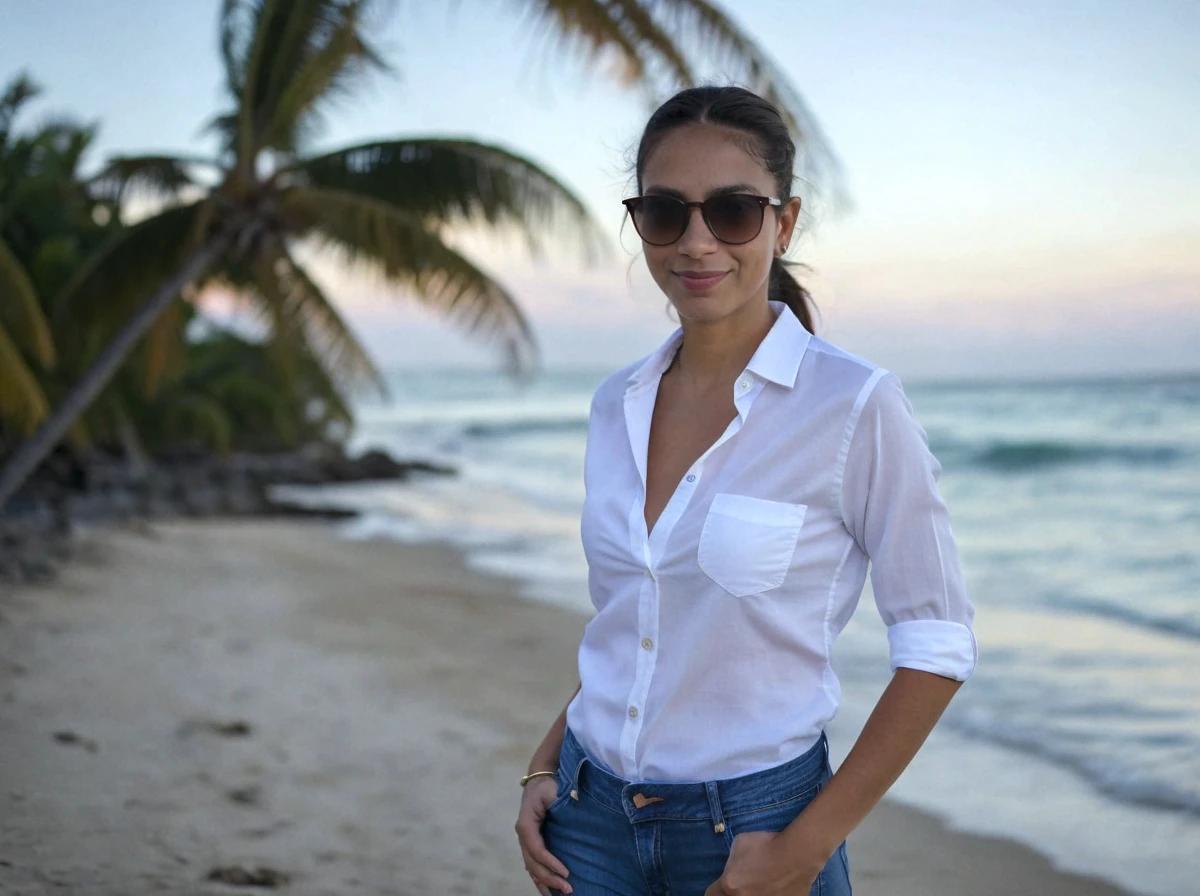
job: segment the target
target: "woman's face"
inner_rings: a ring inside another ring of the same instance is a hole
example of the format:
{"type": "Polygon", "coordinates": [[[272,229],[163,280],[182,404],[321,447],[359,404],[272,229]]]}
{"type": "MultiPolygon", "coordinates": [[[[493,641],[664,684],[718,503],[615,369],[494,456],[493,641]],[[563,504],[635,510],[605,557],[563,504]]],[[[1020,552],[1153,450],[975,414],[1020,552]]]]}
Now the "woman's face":
{"type": "MultiPolygon", "coordinates": [[[[770,267],[778,248],[789,242],[801,202],[795,196],[780,206],[766,207],[762,227],[755,240],[737,246],[719,241],[704,222],[699,208],[691,208],[687,228],[678,240],[664,247],[643,243],[644,253],[652,277],[674,305],[681,320],[717,320],[767,298],[770,267]],[[716,285],[690,289],[680,272],[728,272],[716,285]]],[[[703,122],[678,127],[669,132],[649,155],[642,170],[643,194],[672,191],[687,201],[702,201],[719,188],[740,185],[736,192],[775,196],[774,180],[758,160],[742,149],[729,129],[703,122]]]]}

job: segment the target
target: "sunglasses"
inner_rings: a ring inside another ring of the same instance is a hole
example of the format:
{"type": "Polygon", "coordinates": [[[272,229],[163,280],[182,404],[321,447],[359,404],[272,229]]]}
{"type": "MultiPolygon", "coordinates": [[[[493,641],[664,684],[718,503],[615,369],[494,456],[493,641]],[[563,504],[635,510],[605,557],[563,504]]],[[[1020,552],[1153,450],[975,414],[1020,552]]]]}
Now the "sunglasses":
{"type": "Polygon", "coordinates": [[[713,196],[703,201],[686,201],[667,195],[645,195],[622,200],[640,237],[648,244],[656,246],[667,246],[679,239],[686,230],[692,207],[699,207],[704,221],[716,239],[724,243],[737,245],[748,243],[757,237],[762,228],[766,205],[780,206],[782,202],[778,198],[748,194],[733,193],[713,196]]]}

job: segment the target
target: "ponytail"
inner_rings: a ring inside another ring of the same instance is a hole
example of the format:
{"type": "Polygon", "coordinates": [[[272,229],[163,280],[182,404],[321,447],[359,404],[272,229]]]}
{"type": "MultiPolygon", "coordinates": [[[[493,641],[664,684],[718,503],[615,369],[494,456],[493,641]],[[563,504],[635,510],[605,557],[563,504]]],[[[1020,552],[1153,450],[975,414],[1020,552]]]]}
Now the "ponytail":
{"type": "Polygon", "coordinates": [[[769,277],[768,294],[770,299],[781,301],[787,305],[810,333],[815,333],[810,307],[812,300],[809,293],[785,266],[797,262],[786,262],[777,255],[772,261],[769,277]]]}

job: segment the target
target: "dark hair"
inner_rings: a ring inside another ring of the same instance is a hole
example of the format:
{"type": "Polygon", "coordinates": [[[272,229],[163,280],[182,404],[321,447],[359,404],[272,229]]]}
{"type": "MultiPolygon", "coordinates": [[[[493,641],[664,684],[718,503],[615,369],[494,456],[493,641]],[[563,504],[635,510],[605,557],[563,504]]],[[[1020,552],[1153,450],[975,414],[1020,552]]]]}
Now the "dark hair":
{"type": "MultiPolygon", "coordinates": [[[[747,89],[732,85],[702,85],[681,90],[656,109],[647,123],[638,146],[635,166],[638,195],[642,192],[642,174],[649,154],[669,131],[681,125],[699,122],[715,124],[742,131],[747,135],[743,148],[762,162],[775,181],[777,197],[785,202],[790,198],[796,149],[794,141],[778,110],[773,104],[747,89]]],[[[816,308],[811,296],[784,265],[809,266],[775,257],[771,265],[767,297],[785,302],[809,331],[815,333],[810,306],[816,308]]]]}

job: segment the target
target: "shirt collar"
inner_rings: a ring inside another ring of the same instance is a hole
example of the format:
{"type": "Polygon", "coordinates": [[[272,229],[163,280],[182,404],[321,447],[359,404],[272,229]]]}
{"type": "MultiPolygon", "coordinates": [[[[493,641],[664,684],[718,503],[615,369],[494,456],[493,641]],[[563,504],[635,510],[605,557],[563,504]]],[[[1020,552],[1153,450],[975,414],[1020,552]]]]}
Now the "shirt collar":
{"type": "MultiPolygon", "coordinates": [[[[746,370],[789,389],[794,387],[801,361],[812,335],[787,304],[779,300],[767,300],[777,319],[761,342],[747,365],[746,370]]],[[[683,331],[681,325],[627,377],[627,390],[658,380],[670,363],[676,349],[682,339],[683,331]]]]}

